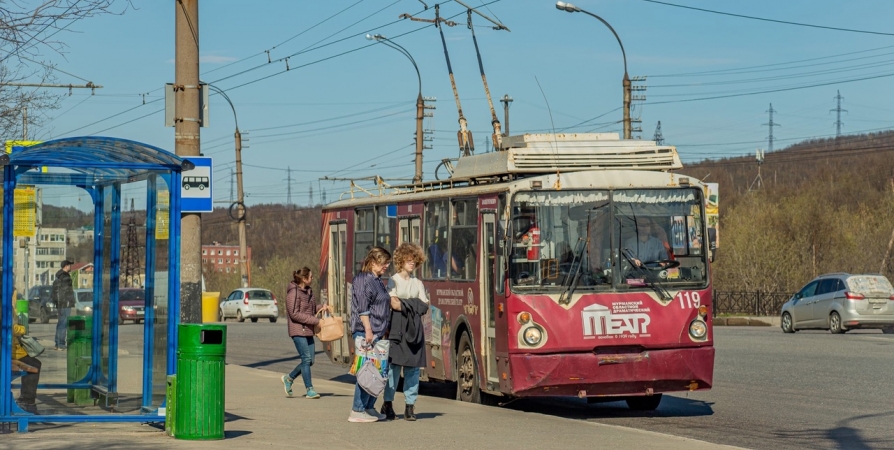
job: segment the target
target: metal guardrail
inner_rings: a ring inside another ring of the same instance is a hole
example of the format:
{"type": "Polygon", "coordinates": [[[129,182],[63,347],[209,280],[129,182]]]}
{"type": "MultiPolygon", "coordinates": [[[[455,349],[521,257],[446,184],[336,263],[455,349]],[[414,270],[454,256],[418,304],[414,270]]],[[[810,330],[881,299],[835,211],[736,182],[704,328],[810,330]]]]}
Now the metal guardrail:
{"type": "Polygon", "coordinates": [[[780,314],[781,306],[792,297],[791,293],[740,292],[724,291],[715,291],[713,293],[714,305],[713,312],[715,316],[719,314],[745,314],[757,316],[776,316],[780,314]]]}

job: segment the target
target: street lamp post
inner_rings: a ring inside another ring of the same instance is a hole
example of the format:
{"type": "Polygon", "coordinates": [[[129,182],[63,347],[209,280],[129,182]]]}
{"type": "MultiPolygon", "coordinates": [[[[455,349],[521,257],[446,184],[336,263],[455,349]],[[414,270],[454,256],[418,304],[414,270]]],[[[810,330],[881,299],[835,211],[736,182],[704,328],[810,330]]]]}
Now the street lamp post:
{"type": "Polygon", "coordinates": [[[246,209],[244,203],[243,176],[241,155],[242,147],[242,141],[235,109],[233,104],[226,93],[222,90],[212,85],[208,84],[206,85],[222,96],[229,104],[234,114],[235,130],[234,136],[235,140],[235,156],[237,191],[237,200],[235,204],[231,205],[230,213],[232,217],[233,206],[236,210],[236,218],[238,225],[238,234],[239,240],[241,287],[249,287],[248,276],[247,248],[245,223],[246,215],[246,209]]]}
{"type": "Polygon", "coordinates": [[[555,4],[557,9],[571,13],[576,12],[581,12],[591,16],[597,19],[609,28],[616,38],[621,48],[624,64],[624,75],[622,84],[623,88],[623,125],[624,139],[631,139],[631,120],[630,116],[631,96],[631,82],[629,78],[627,70],[626,53],[620,38],[611,25],[599,16],[582,9],[570,3],[559,1],[555,4]]]}
{"type": "Polygon", "coordinates": [[[417,65],[414,59],[406,49],[380,34],[371,35],[367,33],[366,38],[372,40],[382,43],[400,52],[410,60],[416,70],[418,81],[418,93],[416,103],[417,112],[416,117],[416,140],[415,163],[415,174],[413,180],[414,185],[422,182],[423,176],[422,162],[423,158],[422,154],[424,146],[423,131],[424,109],[424,100],[421,93],[421,76],[417,65]]]}

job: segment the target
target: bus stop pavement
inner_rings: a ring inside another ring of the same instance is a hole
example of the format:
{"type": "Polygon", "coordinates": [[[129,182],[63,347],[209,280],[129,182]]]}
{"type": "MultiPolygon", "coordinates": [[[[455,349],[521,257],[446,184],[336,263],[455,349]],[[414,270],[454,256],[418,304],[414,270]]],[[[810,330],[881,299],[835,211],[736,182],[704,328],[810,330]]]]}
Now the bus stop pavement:
{"type": "MultiPolygon", "coordinates": [[[[225,440],[190,441],[171,438],[158,426],[128,423],[32,424],[29,433],[0,434],[0,447],[18,450],[81,449],[198,449],[227,447],[233,449],[286,448],[342,449],[347,448],[379,449],[412,448],[567,448],[611,449],[616,448],[701,450],[733,447],[648,431],[539,414],[471,404],[441,398],[420,396],[416,403],[417,422],[400,421],[371,423],[347,423],[352,402],[354,385],[332,381],[314,380],[315,388],[322,398],[311,400],[299,395],[303,390],[300,380],[296,380],[295,396],[290,398],[285,395],[279,373],[233,365],[226,365],[226,383],[225,440]]],[[[394,404],[399,416],[403,411],[403,395],[398,393],[394,404]]]]}

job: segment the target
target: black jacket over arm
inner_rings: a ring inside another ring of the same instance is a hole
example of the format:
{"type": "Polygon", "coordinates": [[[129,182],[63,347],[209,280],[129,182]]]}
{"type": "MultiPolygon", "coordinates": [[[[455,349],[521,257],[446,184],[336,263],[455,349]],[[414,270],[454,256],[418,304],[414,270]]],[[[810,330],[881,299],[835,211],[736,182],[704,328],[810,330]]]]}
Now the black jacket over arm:
{"type": "Polygon", "coordinates": [[[407,367],[426,367],[425,338],[421,317],[427,313],[429,305],[418,299],[412,298],[410,299],[401,299],[401,311],[392,311],[391,319],[390,338],[389,363],[407,367]]]}

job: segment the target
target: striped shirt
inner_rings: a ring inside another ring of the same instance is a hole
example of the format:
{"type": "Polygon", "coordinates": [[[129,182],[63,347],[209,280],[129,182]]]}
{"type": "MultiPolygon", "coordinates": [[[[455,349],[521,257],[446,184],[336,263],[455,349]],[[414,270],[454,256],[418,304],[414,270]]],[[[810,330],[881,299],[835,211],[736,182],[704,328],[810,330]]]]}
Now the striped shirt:
{"type": "Polygon", "coordinates": [[[391,308],[389,295],[382,280],[371,272],[362,272],[353,278],[351,306],[351,320],[352,332],[365,332],[360,316],[365,315],[369,316],[370,324],[374,335],[381,338],[390,325],[391,308]]]}

